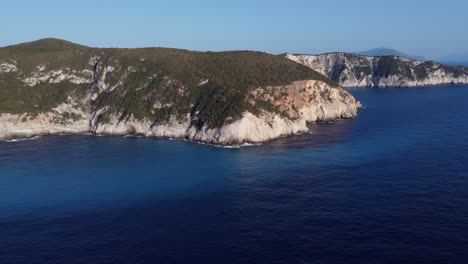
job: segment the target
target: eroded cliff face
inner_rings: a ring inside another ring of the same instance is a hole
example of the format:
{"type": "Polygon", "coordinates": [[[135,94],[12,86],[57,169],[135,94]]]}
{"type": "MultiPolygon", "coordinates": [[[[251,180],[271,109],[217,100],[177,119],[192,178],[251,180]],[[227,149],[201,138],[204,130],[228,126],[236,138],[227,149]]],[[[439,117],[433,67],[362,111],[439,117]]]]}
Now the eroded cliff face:
{"type": "Polygon", "coordinates": [[[389,56],[378,57],[368,56],[363,56],[347,53],[330,53],[318,55],[297,55],[287,54],[285,57],[306,66],[321,73],[344,87],[409,87],[454,84],[464,84],[468,83],[468,69],[461,67],[454,67],[448,66],[434,62],[427,62],[415,60],[403,57],[389,56]]]}
{"type": "Polygon", "coordinates": [[[48,112],[32,117],[26,113],[22,114],[0,114],[0,139],[3,140],[53,134],[91,134],[120,136],[127,135],[138,135],[148,137],[161,137],[181,139],[220,145],[237,145],[245,143],[258,143],[272,140],[276,138],[308,131],[307,124],[313,122],[356,117],[360,104],[349,93],[338,87],[332,87],[323,82],[314,80],[297,81],[287,86],[270,86],[255,89],[246,99],[251,104],[266,101],[273,103],[276,108],[258,113],[245,112],[240,119],[233,122],[227,121],[223,126],[215,128],[205,125],[200,128],[194,125],[194,116],[189,112],[182,118],[171,117],[168,121],[157,124],[147,119],[136,119],[133,115],[125,120],[120,120],[120,114],[113,115],[105,122],[100,123],[97,118],[105,109],[92,111],[90,105],[93,95],[82,98],[80,105],[75,98],[69,98],[68,102],[60,105],[48,112]]]}

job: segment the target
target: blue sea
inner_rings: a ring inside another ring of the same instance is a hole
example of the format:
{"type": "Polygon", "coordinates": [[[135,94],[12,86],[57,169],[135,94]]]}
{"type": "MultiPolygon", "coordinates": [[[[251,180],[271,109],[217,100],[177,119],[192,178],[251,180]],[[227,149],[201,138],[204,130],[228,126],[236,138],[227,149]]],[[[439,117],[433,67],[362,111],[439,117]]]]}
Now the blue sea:
{"type": "Polygon", "coordinates": [[[281,139],[265,144],[234,149],[221,148],[188,142],[159,139],[81,136],[53,136],[24,141],[0,143],[0,263],[294,263],[468,263],[468,86],[373,89],[355,88],[349,90],[364,106],[356,119],[311,125],[310,133],[281,139]]]}

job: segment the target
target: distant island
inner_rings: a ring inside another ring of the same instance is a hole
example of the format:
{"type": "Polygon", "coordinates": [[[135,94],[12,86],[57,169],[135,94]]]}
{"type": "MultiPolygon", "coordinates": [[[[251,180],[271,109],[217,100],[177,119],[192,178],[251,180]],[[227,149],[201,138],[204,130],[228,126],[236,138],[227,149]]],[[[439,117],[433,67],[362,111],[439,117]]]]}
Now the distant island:
{"type": "Polygon", "coordinates": [[[391,48],[381,47],[380,48],[376,48],[365,51],[363,51],[355,53],[355,54],[359,55],[370,56],[390,56],[405,57],[416,60],[422,61],[426,61],[427,59],[422,56],[408,54],[391,48]]]}
{"type": "Polygon", "coordinates": [[[36,41],[0,48],[0,140],[40,135],[59,134],[139,135],[150,137],[169,137],[222,145],[234,145],[263,142],[283,136],[306,132],[309,122],[355,117],[360,104],[335,82],[309,68],[286,58],[259,52],[245,51],[221,52],[194,52],[185,50],[162,48],[121,49],[115,48],[93,48],[57,39],[44,39],[36,41]]]}
{"type": "MultiPolygon", "coordinates": [[[[391,55],[381,56],[376,56],[362,55],[350,53],[337,52],[315,55],[302,55],[286,54],[285,57],[309,67],[319,72],[344,87],[409,87],[438,85],[457,84],[468,84],[468,68],[462,67],[450,66],[431,61],[416,60],[407,57],[391,55]]],[[[385,54],[383,50],[378,54],[385,54]]]]}

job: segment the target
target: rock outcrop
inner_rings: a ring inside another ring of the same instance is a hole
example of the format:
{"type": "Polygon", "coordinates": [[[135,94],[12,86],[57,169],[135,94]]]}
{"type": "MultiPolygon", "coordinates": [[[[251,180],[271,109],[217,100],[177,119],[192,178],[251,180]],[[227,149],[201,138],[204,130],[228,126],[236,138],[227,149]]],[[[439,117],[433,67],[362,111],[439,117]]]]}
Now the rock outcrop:
{"type": "Polygon", "coordinates": [[[304,65],[323,74],[332,80],[345,87],[406,87],[425,86],[455,84],[468,84],[468,68],[460,67],[453,67],[430,61],[422,61],[411,59],[405,57],[389,56],[364,56],[347,53],[328,53],[319,55],[299,55],[285,54],[287,58],[304,65]]]}

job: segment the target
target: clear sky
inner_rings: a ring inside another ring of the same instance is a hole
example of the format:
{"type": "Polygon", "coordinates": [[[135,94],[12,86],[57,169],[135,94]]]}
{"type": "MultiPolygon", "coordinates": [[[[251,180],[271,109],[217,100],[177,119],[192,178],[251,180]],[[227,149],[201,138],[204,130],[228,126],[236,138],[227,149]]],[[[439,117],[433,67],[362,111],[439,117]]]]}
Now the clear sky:
{"type": "Polygon", "coordinates": [[[468,53],[468,0],[446,0],[442,1],[426,0],[394,0],[390,1],[372,0],[323,0],[319,1],[309,0],[184,0],[111,0],[29,0],[0,0],[1,46],[48,37],[60,38],[86,45],[102,47],[137,47],[150,46],[171,47],[198,50],[236,50],[240,49],[259,50],[274,53],[290,52],[297,53],[317,53],[333,51],[360,51],[378,47],[390,47],[409,53],[434,58],[455,53],[468,53]]]}

